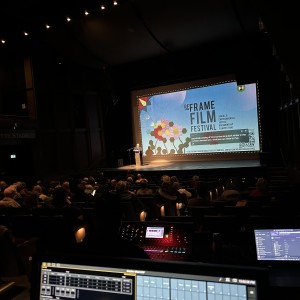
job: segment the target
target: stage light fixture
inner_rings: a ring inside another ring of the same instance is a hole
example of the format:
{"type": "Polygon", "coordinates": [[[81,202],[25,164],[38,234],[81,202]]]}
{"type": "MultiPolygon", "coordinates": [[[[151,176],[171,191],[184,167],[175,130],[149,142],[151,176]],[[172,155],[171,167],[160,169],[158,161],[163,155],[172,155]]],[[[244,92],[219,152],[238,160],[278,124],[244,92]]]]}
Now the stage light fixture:
{"type": "Polygon", "coordinates": [[[103,5],[101,5],[101,10],[105,10],[105,6],[103,5]]]}
{"type": "Polygon", "coordinates": [[[89,12],[87,10],[84,12],[85,16],[88,16],[89,14],[89,12]]]}
{"type": "Polygon", "coordinates": [[[6,42],[3,38],[1,41],[2,44],[5,44],[6,42]]]}
{"type": "Polygon", "coordinates": [[[24,36],[28,36],[30,34],[28,32],[24,31],[24,36]]]}
{"type": "Polygon", "coordinates": [[[66,17],[67,22],[70,22],[71,20],[71,18],[70,17],[66,17]]]}
{"type": "Polygon", "coordinates": [[[48,24],[45,25],[46,29],[50,29],[52,27],[48,24]]]}
{"type": "Polygon", "coordinates": [[[115,6],[119,4],[118,3],[117,1],[113,1],[113,5],[115,6]]]}

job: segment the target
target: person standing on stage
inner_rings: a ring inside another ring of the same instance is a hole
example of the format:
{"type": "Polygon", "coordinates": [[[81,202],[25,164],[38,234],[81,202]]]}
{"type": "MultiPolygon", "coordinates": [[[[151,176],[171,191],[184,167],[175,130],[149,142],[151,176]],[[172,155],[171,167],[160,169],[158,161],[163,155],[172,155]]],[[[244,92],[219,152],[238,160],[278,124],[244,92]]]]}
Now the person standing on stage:
{"type": "Polygon", "coordinates": [[[135,154],[135,158],[136,166],[138,167],[143,165],[143,152],[142,148],[138,142],[135,147],[134,146],[133,150],[135,154]]]}

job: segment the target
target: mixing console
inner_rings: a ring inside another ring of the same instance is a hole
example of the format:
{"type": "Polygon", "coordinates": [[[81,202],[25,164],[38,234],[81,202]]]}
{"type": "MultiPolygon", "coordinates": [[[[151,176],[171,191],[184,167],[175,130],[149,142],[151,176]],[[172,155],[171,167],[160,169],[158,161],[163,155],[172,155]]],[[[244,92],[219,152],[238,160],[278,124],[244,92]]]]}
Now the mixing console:
{"type": "Polygon", "coordinates": [[[123,239],[129,240],[143,248],[147,252],[151,259],[172,260],[188,260],[191,250],[191,243],[194,223],[178,223],[156,222],[126,222],[122,224],[120,232],[123,239]]]}

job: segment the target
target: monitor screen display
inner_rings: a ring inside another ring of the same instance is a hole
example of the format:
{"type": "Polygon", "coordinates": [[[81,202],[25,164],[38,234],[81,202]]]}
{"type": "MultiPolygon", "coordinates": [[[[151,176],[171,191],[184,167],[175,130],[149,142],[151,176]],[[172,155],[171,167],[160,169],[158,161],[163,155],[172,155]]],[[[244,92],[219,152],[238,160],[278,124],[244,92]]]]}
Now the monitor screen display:
{"type": "Polygon", "coordinates": [[[155,299],[206,299],[223,299],[234,300],[238,299],[253,300],[267,299],[265,293],[268,287],[266,269],[260,268],[243,267],[186,262],[155,261],[144,259],[127,259],[103,257],[75,257],[69,254],[68,257],[46,257],[35,260],[34,278],[32,288],[33,299],[78,299],[82,300],[105,299],[109,300],[118,299],[138,300],[155,299]]]}
{"type": "Polygon", "coordinates": [[[146,229],[146,233],[145,237],[148,238],[158,238],[162,239],[164,236],[164,227],[149,227],[149,225],[146,229]]]}
{"type": "Polygon", "coordinates": [[[300,261],[300,229],[260,229],[254,231],[255,235],[255,239],[257,258],[258,261],[300,261]]]}
{"type": "Polygon", "coordinates": [[[142,90],[132,92],[132,107],[133,123],[136,142],[142,145],[145,160],[154,160],[158,158],[171,159],[175,157],[182,159],[196,157],[207,154],[241,153],[257,153],[261,150],[260,139],[260,130],[258,96],[258,88],[255,82],[239,86],[232,76],[220,78],[216,78],[142,90]]]}

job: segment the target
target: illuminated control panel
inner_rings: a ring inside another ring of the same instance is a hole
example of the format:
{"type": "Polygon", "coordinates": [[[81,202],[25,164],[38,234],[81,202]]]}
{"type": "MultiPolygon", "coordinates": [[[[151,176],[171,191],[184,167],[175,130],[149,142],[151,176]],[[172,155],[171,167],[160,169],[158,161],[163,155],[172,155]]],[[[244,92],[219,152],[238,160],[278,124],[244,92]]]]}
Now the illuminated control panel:
{"type": "Polygon", "coordinates": [[[174,260],[188,260],[190,255],[193,230],[193,223],[164,223],[130,222],[127,223],[123,223],[120,232],[122,238],[140,246],[147,252],[151,259],[174,260]]]}

